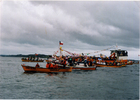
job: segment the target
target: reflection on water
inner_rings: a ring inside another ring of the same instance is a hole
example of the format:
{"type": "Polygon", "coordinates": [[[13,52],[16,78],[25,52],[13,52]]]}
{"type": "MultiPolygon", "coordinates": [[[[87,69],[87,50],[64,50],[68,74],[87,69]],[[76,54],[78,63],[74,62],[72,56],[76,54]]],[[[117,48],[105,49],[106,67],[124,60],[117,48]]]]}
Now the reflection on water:
{"type": "MultiPolygon", "coordinates": [[[[51,73],[24,73],[24,72],[21,66],[22,63],[20,58],[1,57],[0,72],[0,99],[108,99],[115,99],[119,100],[126,99],[139,99],[139,65],[129,65],[125,67],[120,68],[116,68],[98,67],[97,70],[91,71],[84,71],[76,70],[71,72],[51,73]]],[[[36,63],[25,63],[27,65],[31,65],[35,67],[36,63]]],[[[45,62],[41,63],[38,63],[42,66],[45,66],[45,62]]]]}

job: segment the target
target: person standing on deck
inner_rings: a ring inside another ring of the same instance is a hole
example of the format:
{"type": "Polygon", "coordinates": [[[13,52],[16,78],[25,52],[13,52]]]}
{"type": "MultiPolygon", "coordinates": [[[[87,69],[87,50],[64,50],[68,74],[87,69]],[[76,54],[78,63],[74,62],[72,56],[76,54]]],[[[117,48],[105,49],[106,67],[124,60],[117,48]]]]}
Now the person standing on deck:
{"type": "Polygon", "coordinates": [[[90,59],[90,66],[92,66],[92,59],[90,59]]]}
{"type": "Polygon", "coordinates": [[[64,58],[63,64],[63,68],[67,67],[66,66],[66,59],[64,58]]]}
{"type": "Polygon", "coordinates": [[[84,62],[84,66],[87,67],[87,64],[86,66],[87,62],[87,59],[85,59],[84,62]]]}
{"type": "Polygon", "coordinates": [[[52,67],[57,69],[58,67],[58,66],[55,62],[55,65],[52,67]]]}
{"type": "Polygon", "coordinates": [[[51,69],[53,69],[53,64],[51,62],[49,65],[50,70],[51,69]]]}
{"type": "Polygon", "coordinates": [[[49,68],[49,61],[46,65],[46,68],[49,68]]]}
{"type": "Polygon", "coordinates": [[[37,63],[35,67],[40,67],[38,63],[37,63]]]}
{"type": "Polygon", "coordinates": [[[72,66],[73,66],[72,60],[71,56],[68,60],[69,65],[72,66]]]}

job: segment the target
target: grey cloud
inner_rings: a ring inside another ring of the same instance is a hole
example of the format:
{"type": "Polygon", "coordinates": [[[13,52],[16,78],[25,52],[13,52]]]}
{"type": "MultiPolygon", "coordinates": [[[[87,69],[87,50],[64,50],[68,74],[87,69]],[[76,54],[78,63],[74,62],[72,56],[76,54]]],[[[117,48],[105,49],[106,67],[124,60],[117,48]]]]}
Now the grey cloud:
{"type": "Polygon", "coordinates": [[[28,2],[10,1],[9,2],[5,1],[2,5],[1,22],[1,41],[9,43],[12,42],[22,44],[29,44],[35,46],[53,48],[58,46],[58,41],[62,40],[67,48],[72,47],[78,49],[76,45],[71,46],[73,42],[79,41],[79,45],[81,46],[86,43],[90,49],[90,47],[98,46],[99,49],[101,45],[102,46],[111,46],[117,44],[121,46],[139,48],[139,9],[135,3],[131,1],[123,1],[125,2],[119,1],[114,2],[108,1],[107,2],[101,1],[97,2],[93,1],[76,1],[68,2],[70,1],[65,2],[59,1],[32,1],[28,2]]]}

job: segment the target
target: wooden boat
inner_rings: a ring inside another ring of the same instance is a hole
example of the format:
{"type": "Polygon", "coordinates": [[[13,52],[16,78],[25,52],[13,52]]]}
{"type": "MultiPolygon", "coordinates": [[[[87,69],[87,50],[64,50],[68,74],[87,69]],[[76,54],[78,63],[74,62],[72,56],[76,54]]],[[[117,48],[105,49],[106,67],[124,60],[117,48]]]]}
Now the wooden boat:
{"type": "Polygon", "coordinates": [[[120,65],[123,67],[124,67],[127,65],[125,64],[120,65]]]}
{"type": "Polygon", "coordinates": [[[128,60],[127,65],[133,65],[134,62],[133,61],[129,61],[128,60]]]}
{"type": "Polygon", "coordinates": [[[108,65],[100,64],[96,64],[97,67],[106,67],[108,65]]]}
{"type": "Polygon", "coordinates": [[[21,59],[23,63],[24,62],[43,62],[45,60],[33,60],[21,59]]]}
{"type": "Polygon", "coordinates": [[[75,66],[71,68],[74,70],[96,70],[96,65],[92,66],[88,66],[88,65],[85,67],[84,63],[80,63],[79,65],[75,65],[75,66]]]}
{"type": "Polygon", "coordinates": [[[135,62],[132,64],[139,64],[139,62],[135,62]]]}
{"type": "MultiPolygon", "coordinates": [[[[112,63],[116,61],[117,60],[111,59],[102,59],[101,62],[103,61],[104,62],[110,63],[111,62],[112,63]]],[[[96,62],[99,62],[99,60],[96,60],[96,62]]]]}
{"type": "Polygon", "coordinates": [[[23,64],[21,65],[24,71],[27,72],[37,72],[42,73],[55,72],[71,72],[72,71],[72,67],[68,67],[64,68],[60,67],[61,68],[52,69],[40,67],[27,66],[23,64]]]}
{"type": "Polygon", "coordinates": [[[133,63],[127,63],[127,65],[133,65],[133,63]]]}

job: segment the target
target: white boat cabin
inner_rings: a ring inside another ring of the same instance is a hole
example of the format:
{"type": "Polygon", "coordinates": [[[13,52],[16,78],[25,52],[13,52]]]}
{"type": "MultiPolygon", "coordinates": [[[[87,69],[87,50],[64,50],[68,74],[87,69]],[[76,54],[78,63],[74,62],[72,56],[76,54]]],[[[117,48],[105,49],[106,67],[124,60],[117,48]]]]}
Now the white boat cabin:
{"type": "Polygon", "coordinates": [[[112,55],[114,52],[115,54],[115,58],[116,56],[118,60],[127,60],[128,54],[129,53],[125,50],[117,49],[119,50],[110,50],[112,55]]]}

